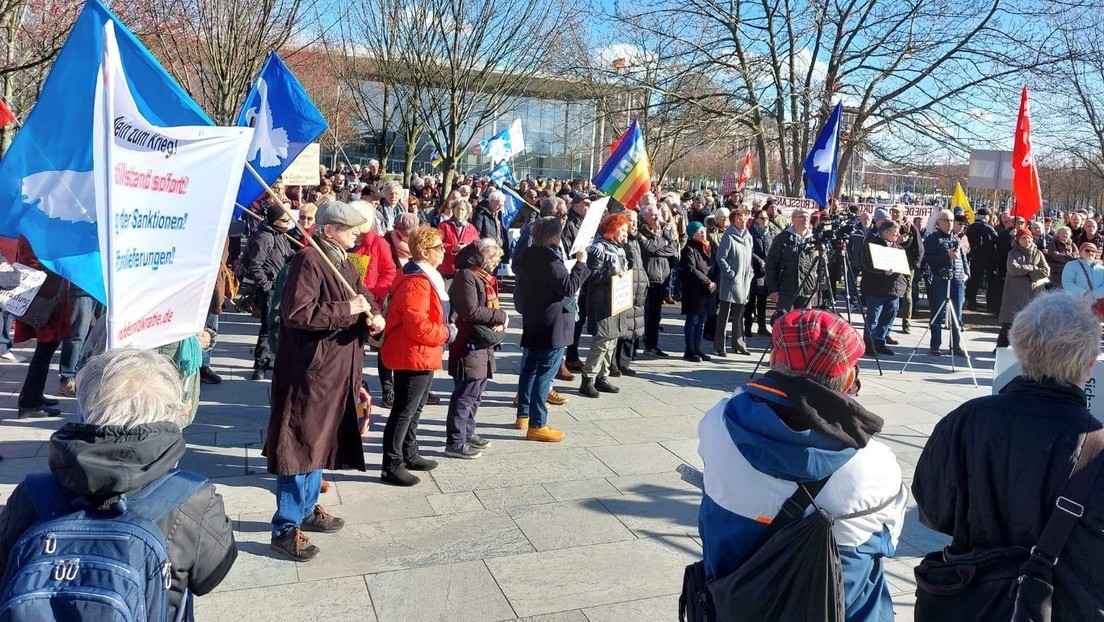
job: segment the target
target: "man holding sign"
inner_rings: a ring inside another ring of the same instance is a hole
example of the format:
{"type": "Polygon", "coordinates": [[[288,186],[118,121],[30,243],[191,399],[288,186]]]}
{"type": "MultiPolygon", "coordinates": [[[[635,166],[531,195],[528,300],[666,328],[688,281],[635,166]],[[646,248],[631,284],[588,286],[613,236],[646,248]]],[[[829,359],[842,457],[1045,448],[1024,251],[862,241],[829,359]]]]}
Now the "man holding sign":
{"type": "Polygon", "coordinates": [[[861,260],[863,271],[862,286],[866,301],[865,326],[866,355],[872,355],[873,351],[886,356],[895,355],[887,346],[897,344],[889,335],[898,311],[901,298],[905,292],[909,267],[905,251],[896,245],[900,231],[897,223],[887,217],[876,227],[875,234],[869,238],[863,249],[861,260]]]}

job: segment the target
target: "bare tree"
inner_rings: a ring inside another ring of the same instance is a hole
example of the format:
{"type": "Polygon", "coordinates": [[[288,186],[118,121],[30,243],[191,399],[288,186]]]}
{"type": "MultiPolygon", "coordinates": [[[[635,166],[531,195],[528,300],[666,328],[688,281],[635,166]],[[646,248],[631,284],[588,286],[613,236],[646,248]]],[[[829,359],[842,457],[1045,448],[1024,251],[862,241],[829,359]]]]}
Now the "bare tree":
{"type": "MultiPolygon", "coordinates": [[[[968,114],[975,103],[1010,91],[1025,71],[1047,61],[1040,52],[1054,36],[1046,28],[1015,20],[1025,12],[1041,10],[1039,0],[1028,0],[1011,9],[998,0],[839,0],[830,2],[787,0],[689,0],[675,4],[658,0],[645,0],[607,18],[622,28],[639,31],[678,43],[667,47],[659,63],[674,70],[701,71],[714,77],[721,88],[712,93],[683,93],[656,82],[643,85],[712,112],[736,118],[753,135],[759,162],[768,162],[773,148],[779,155],[778,179],[790,194],[802,193],[802,163],[834,100],[843,99],[852,124],[843,130],[850,135],[841,150],[839,183],[857,150],[872,149],[884,156],[909,157],[912,148],[931,148],[932,144],[965,143],[972,137],[968,114]]],[[[761,185],[769,186],[766,167],[759,167],[761,185]]]]}

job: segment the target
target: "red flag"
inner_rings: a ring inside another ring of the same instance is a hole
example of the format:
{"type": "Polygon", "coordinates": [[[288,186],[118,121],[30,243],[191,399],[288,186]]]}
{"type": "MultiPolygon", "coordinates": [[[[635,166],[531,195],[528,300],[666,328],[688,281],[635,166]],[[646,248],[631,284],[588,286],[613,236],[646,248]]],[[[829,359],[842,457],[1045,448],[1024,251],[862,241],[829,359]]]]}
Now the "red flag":
{"type": "Polygon", "coordinates": [[[744,185],[752,176],[751,153],[750,148],[746,154],[737,183],[737,187],[742,189],[744,185]]]}
{"type": "Polygon", "coordinates": [[[1030,118],[1027,86],[1024,85],[1022,92],[1012,157],[1013,171],[1012,187],[1015,204],[1011,214],[1029,220],[1038,213],[1042,206],[1041,190],[1037,168],[1032,155],[1030,118]]]}
{"type": "Polygon", "coordinates": [[[0,99],[0,127],[5,127],[18,119],[2,99],[0,99]]]}

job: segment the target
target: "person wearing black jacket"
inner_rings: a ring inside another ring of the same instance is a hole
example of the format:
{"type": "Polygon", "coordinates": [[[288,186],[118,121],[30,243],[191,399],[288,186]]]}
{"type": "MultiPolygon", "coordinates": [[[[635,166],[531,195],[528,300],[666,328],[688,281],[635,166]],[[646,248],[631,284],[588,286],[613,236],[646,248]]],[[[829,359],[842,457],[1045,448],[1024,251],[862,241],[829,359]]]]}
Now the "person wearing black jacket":
{"type": "Polygon", "coordinates": [[[701,223],[694,221],[687,226],[689,241],[686,247],[682,250],[680,268],[683,286],[682,313],[685,317],[684,333],[685,337],[685,346],[684,359],[693,362],[710,361],[711,357],[704,353],[701,346],[705,324],[713,295],[718,286],[710,278],[714,262],[714,252],[707,238],[705,228],[701,223]]]}
{"type": "Polygon", "coordinates": [[[751,337],[753,320],[758,324],[758,334],[762,336],[769,336],[771,331],[767,328],[766,319],[767,290],[765,284],[766,262],[770,247],[775,237],[770,227],[769,217],[765,209],[761,208],[754,213],[752,223],[749,229],[752,239],[752,257],[753,279],[749,292],[749,297],[744,312],[744,327],[745,337],[751,337]]]}
{"type": "Polygon", "coordinates": [[[272,209],[267,212],[267,221],[250,237],[244,259],[246,267],[244,272],[246,277],[253,281],[255,294],[255,302],[260,312],[260,325],[257,342],[254,351],[254,368],[252,380],[262,380],[266,370],[271,370],[274,363],[274,356],[269,341],[268,311],[271,294],[280,271],[294,254],[290,241],[284,233],[294,226],[289,216],[282,210],[272,209]]]}
{"type": "Polygon", "coordinates": [[[671,273],[671,261],[679,255],[677,235],[670,225],[662,221],[658,206],[651,205],[641,210],[641,217],[644,223],[639,232],[639,241],[644,270],[647,274],[648,284],[644,305],[644,352],[660,358],[667,358],[668,354],[658,347],[659,329],[662,316],[662,307],[667,291],[666,282],[671,273]]]}
{"type": "MultiPolygon", "coordinates": [[[[562,243],[564,248],[570,251],[578,234],[582,221],[588,210],[591,202],[586,195],[575,194],[562,231],[562,243]]],[[[587,306],[586,294],[585,289],[578,294],[578,316],[573,331],[573,340],[567,347],[565,356],[567,369],[576,372],[582,371],[583,365],[579,355],[579,344],[587,318],[586,312],[587,306]]],[[[589,246],[589,239],[583,247],[589,246]]]]}
{"type": "MultiPolygon", "coordinates": [[[[77,401],[85,423],[67,422],[50,437],[49,469],[63,493],[92,502],[94,507],[109,507],[125,494],[131,498],[172,469],[184,454],[187,446],[178,423],[186,417],[188,408],[180,375],[172,361],[156,351],[125,348],[112,350],[88,359],[77,376],[77,401]]],[[[201,596],[212,592],[228,574],[237,556],[232,524],[225,511],[222,498],[210,482],[204,482],[192,496],[156,523],[164,535],[171,571],[168,599],[168,619],[175,619],[182,607],[191,609],[186,594],[201,596]]],[[[0,578],[7,573],[11,550],[21,536],[37,522],[37,514],[25,484],[18,485],[0,513],[0,578]]],[[[137,579],[144,591],[146,578],[137,579]]]]}
{"type": "MultiPolygon", "coordinates": [[[[997,234],[996,230],[987,223],[988,211],[984,208],[980,208],[977,212],[975,221],[968,226],[966,234],[971,250],[970,255],[972,270],[971,275],[967,282],[965,293],[965,308],[974,312],[978,309],[977,296],[983,284],[987,281],[991,283],[995,276],[995,261],[997,234]]],[[[1000,300],[993,301],[991,292],[987,292],[987,310],[992,311],[999,308],[1000,300]]]]}
{"type": "MultiPolygon", "coordinates": [[[[1081,295],[1062,290],[1040,294],[1017,315],[1011,331],[1011,344],[1023,371],[995,395],[970,400],[938,421],[917,463],[912,488],[922,523],[953,538],[948,551],[957,554],[1015,546],[1026,552],[1037,544],[1042,528],[1055,509],[1056,499],[1062,494],[1087,434],[1101,430],[1101,422],[1090,415],[1085,387],[1098,356],[1099,321],[1081,295]]],[[[1104,478],[1098,479],[1087,498],[1072,499],[1084,507],[1061,551],[1048,551],[1058,557],[1053,572],[1052,620],[1058,622],[1101,620],[1104,616],[1104,581],[1099,570],[1099,560],[1104,557],[1104,478]]],[[[936,622],[918,617],[918,622],[936,622]]]]}
{"type": "Polygon", "coordinates": [[[862,280],[862,289],[866,300],[865,321],[866,332],[865,339],[867,355],[873,350],[882,355],[891,356],[895,353],[888,348],[887,344],[897,343],[891,340],[890,333],[901,299],[907,288],[907,275],[876,269],[873,264],[870,247],[874,245],[891,248],[899,248],[897,244],[900,228],[898,224],[890,219],[885,219],[877,226],[875,234],[871,236],[863,247],[861,261],[863,271],[862,280]]]}
{"type": "MultiPolygon", "coordinates": [[[[916,302],[913,297],[912,282],[917,276],[923,261],[923,246],[921,233],[914,225],[910,224],[907,219],[897,221],[900,227],[897,242],[898,246],[905,250],[907,259],[911,270],[909,275],[905,275],[905,290],[900,300],[899,315],[901,319],[901,333],[910,334],[911,330],[911,321],[916,302]]],[[[895,207],[891,212],[896,211],[895,207]]]]}
{"type": "Polygon", "coordinates": [[[579,251],[575,256],[576,263],[569,272],[557,249],[561,243],[561,225],[557,218],[542,218],[531,226],[532,242],[518,257],[518,268],[525,274],[526,286],[523,292],[521,345],[524,353],[519,374],[519,397],[516,427],[527,430],[526,439],[549,442],[563,441],[564,433],[548,426],[548,413],[545,400],[559,366],[565,349],[572,341],[575,310],[570,298],[579,290],[589,274],[586,251],[579,251]]]}

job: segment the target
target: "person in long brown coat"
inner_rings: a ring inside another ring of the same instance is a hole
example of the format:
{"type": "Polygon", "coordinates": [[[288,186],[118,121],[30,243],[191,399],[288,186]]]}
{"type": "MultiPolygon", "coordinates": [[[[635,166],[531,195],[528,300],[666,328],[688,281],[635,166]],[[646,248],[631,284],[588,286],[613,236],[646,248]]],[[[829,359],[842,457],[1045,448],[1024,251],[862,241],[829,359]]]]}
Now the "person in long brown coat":
{"type": "Polygon", "coordinates": [[[327,513],[318,504],[323,469],[366,469],[356,418],[355,400],[362,383],[363,349],[368,333],[383,330],[383,317],[377,314],[370,294],[362,283],[344,251],[354,245],[358,227],[367,221],[354,208],[336,201],[322,206],[317,213],[313,239],[358,293],[354,298],[329,268],[313,245],[299,251],[293,258],[281,300],[279,335],[271,393],[271,411],[264,453],[269,472],[277,475],[276,490],[277,508],[272,520],[272,548],[299,562],[315,558],[320,550],[301,534],[305,531],[331,533],[343,528],[344,521],[327,513]]]}
{"type": "Polygon", "coordinates": [[[1044,254],[1035,245],[1033,235],[1029,229],[1022,227],[1013,231],[1014,242],[1007,258],[1007,273],[998,320],[1002,326],[997,340],[997,347],[1009,347],[1009,334],[1014,318],[1028,303],[1036,293],[1042,291],[1050,275],[1050,267],[1044,254]]]}

